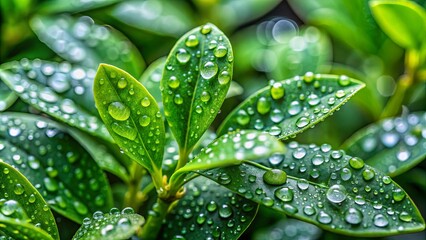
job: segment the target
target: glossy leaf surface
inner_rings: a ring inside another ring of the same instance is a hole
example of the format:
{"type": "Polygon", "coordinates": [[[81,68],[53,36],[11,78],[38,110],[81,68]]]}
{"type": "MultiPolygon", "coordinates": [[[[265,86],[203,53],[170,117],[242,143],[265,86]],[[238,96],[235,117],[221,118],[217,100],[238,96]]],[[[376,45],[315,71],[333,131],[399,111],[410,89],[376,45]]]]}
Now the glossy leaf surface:
{"type": "Polygon", "coordinates": [[[410,169],[426,158],[426,112],[416,112],[401,117],[389,118],[370,125],[360,130],[347,140],[343,146],[348,154],[356,155],[366,160],[366,163],[391,176],[396,176],[410,169]]]}
{"type": "Polygon", "coordinates": [[[14,93],[14,92],[9,89],[7,85],[0,80],[0,112],[4,111],[8,108],[15,102],[18,97],[14,93]]]}
{"type": "Polygon", "coordinates": [[[72,0],[66,1],[56,0],[52,0],[47,2],[43,2],[38,10],[39,12],[48,13],[72,12],[74,12],[72,13],[85,11],[103,7],[122,1],[120,0],[87,0],[83,1],[79,0],[72,0]]]}
{"type": "Polygon", "coordinates": [[[145,221],[143,217],[137,214],[130,208],[126,208],[121,211],[116,208],[112,208],[109,213],[103,213],[99,211],[95,212],[91,218],[84,218],[83,224],[80,228],[76,233],[72,239],[75,240],[83,239],[86,240],[109,239],[127,239],[133,236],[135,233],[145,221]]]}
{"type": "Polygon", "coordinates": [[[173,133],[181,149],[190,153],[190,151],[213,121],[216,116],[229,88],[232,77],[233,65],[232,66],[233,56],[232,49],[229,41],[225,35],[217,28],[211,24],[206,25],[193,29],[178,40],[168,56],[161,83],[163,102],[166,118],[173,133]]]}
{"type": "Polygon", "coordinates": [[[337,110],[351,97],[365,85],[356,80],[343,76],[313,74],[309,72],[302,77],[297,76],[293,78],[273,83],[269,86],[262,89],[252,95],[242,103],[231,113],[227,117],[219,128],[218,133],[219,136],[229,131],[240,129],[253,129],[265,131],[281,139],[285,139],[295,135],[313,126],[327,117],[337,110]]]}
{"type": "Polygon", "coordinates": [[[271,226],[257,230],[254,234],[253,240],[279,239],[282,240],[306,240],[310,239],[314,240],[319,238],[321,234],[321,229],[320,229],[314,225],[294,219],[286,219],[280,221],[276,223],[271,226]]]}
{"type": "Polygon", "coordinates": [[[200,173],[246,198],[291,216],[316,225],[324,229],[342,234],[354,236],[385,236],[420,231],[425,227],[424,221],[416,207],[406,192],[402,189],[388,176],[384,175],[370,166],[364,164],[363,160],[346,155],[342,150],[332,150],[330,145],[325,144],[321,146],[311,145],[301,145],[293,142],[288,145],[288,151],[284,154],[277,154],[269,158],[258,160],[254,163],[219,169],[215,169],[200,173]]]}
{"type": "Polygon", "coordinates": [[[61,57],[70,62],[78,64],[87,67],[95,68],[101,63],[105,63],[112,64],[125,70],[134,75],[139,76],[145,65],[143,60],[135,47],[121,34],[116,30],[95,24],[93,20],[87,16],[82,16],[76,20],[68,16],[64,15],[56,18],[50,17],[36,17],[31,22],[31,26],[34,31],[42,42],[43,42],[61,57]]]}
{"type": "MultiPolygon", "coordinates": [[[[19,171],[3,161],[0,161],[0,184],[1,188],[0,201],[0,233],[3,232],[10,237],[20,239],[26,237],[29,239],[59,239],[59,233],[52,212],[45,201],[36,189],[19,171]]],[[[5,146],[0,143],[0,149],[5,146]]]]}
{"type": "Polygon", "coordinates": [[[201,176],[191,181],[185,185],[187,191],[185,195],[179,202],[168,216],[161,232],[161,239],[238,239],[242,233],[246,230],[254,218],[257,212],[258,204],[243,198],[214,182],[201,176]]]}
{"type": "Polygon", "coordinates": [[[404,48],[411,48],[420,49],[421,45],[425,45],[426,38],[425,34],[426,30],[426,10],[414,2],[410,1],[375,0],[370,2],[370,7],[374,17],[384,32],[397,44],[404,48]]]}
{"type": "Polygon", "coordinates": [[[163,69],[164,69],[166,61],[166,57],[162,57],[151,63],[143,73],[139,80],[147,90],[149,92],[150,92],[157,102],[158,103],[162,102],[162,97],[160,87],[160,82],[162,78],[163,69]]]}
{"type": "Polygon", "coordinates": [[[13,113],[2,113],[0,117],[0,158],[18,169],[37,189],[52,209],[70,219],[80,223],[88,214],[97,210],[109,209],[113,203],[109,185],[105,175],[85,149],[68,134],[61,130],[60,126],[48,119],[27,114],[13,113]]]}
{"type": "Polygon", "coordinates": [[[162,35],[171,36],[179,36],[189,29],[193,24],[193,20],[191,16],[191,8],[184,3],[186,2],[178,1],[154,0],[145,0],[143,1],[126,1],[116,6],[112,12],[112,16],[124,23],[139,29],[162,35]]]}
{"type": "Polygon", "coordinates": [[[94,93],[96,105],[101,117],[113,138],[126,154],[153,173],[160,174],[164,149],[164,143],[165,133],[163,120],[157,104],[155,100],[147,90],[135,79],[127,73],[120,69],[106,64],[101,64],[97,72],[94,85],[94,93]]]}
{"type": "Polygon", "coordinates": [[[111,137],[100,118],[95,107],[92,91],[93,79],[96,73],[94,69],[73,66],[67,62],[60,63],[47,61],[22,59],[22,60],[3,64],[0,72],[0,76],[5,83],[25,102],[29,104],[33,107],[51,116],[72,126],[108,141],[113,142],[111,137]]]}

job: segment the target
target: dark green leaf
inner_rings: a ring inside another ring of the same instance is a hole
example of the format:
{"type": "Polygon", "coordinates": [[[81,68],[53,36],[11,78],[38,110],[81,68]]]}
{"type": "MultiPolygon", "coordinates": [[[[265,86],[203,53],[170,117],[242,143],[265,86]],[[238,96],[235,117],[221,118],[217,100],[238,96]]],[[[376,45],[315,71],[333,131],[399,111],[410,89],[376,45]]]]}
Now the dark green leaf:
{"type": "Polygon", "coordinates": [[[164,69],[166,61],[166,57],[163,57],[158,59],[149,65],[142,75],[139,80],[143,85],[152,95],[158,103],[162,102],[162,97],[160,89],[160,82],[162,78],[163,69],[164,69]]]}
{"type": "MultiPolygon", "coordinates": [[[[7,110],[17,99],[19,97],[11,90],[10,90],[6,84],[0,80],[0,112],[7,110]]],[[[1,74],[0,77],[1,79],[1,74]]]]}
{"type": "Polygon", "coordinates": [[[0,118],[0,158],[18,169],[33,184],[48,203],[55,211],[79,223],[90,213],[99,210],[109,209],[112,204],[112,197],[107,179],[102,171],[83,147],[68,134],[62,130],[61,126],[46,118],[20,113],[1,113],[0,118]]]}
{"type": "MultiPolygon", "coordinates": [[[[1,188],[0,205],[0,233],[3,232],[14,239],[43,239],[59,239],[59,233],[53,215],[44,199],[40,195],[36,188],[17,170],[3,161],[0,161],[0,184],[1,188]]],[[[0,141],[0,152],[4,147],[0,141]]]]}
{"type": "Polygon", "coordinates": [[[200,173],[205,176],[251,200],[262,204],[273,209],[304,221],[312,223],[324,229],[337,233],[354,236],[384,236],[400,234],[424,230],[425,225],[424,221],[418,210],[406,192],[387,176],[367,165],[359,158],[348,156],[341,150],[332,150],[330,145],[325,144],[319,147],[315,145],[301,145],[293,142],[288,145],[288,151],[284,154],[278,154],[266,159],[260,159],[253,163],[202,172],[200,173]],[[285,179],[283,172],[288,175],[285,179]]]}
{"type": "Polygon", "coordinates": [[[92,91],[93,79],[96,72],[94,69],[73,66],[67,62],[58,63],[38,60],[29,61],[27,58],[20,61],[16,61],[4,64],[0,70],[0,77],[21,99],[35,108],[47,114],[72,126],[108,141],[113,142],[111,137],[100,118],[95,107],[92,91]]]}
{"type": "Polygon", "coordinates": [[[265,240],[269,239],[284,240],[307,240],[311,239],[312,240],[319,239],[321,233],[321,229],[320,229],[314,225],[294,219],[286,219],[280,221],[273,225],[266,228],[261,229],[257,229],[254,234],[253,240],[265,240]]]}
{"type": "Polygon", "coordinates": [[[156,180],[161,179],[161,167],[163,158],[165,135],[164,123],[156,101],[146,89],[135,79],[127,73],[120,69],[106,64],[101,64],[96,74],[94,86],[94,93],[96,105],[101,117],[113,138],[126,154],[150,171],[154,175],[156,180]]]}
{"type": "Polygon", "coordinates": [[[173,133],[180,147],[183,151],[190,152],[193,147],[213,121],[221,106],[229,88],[232,77],[233,67],[232,63],[233,59],[232,49],[229,41],[223,33],[212,24],[207,24],[201,27],[195,28],[180,38],[168,56],[161,83],[164,107],[166,118],[173,133]]]}
{"type": "Polygon", "coordinates": [[[112,208],[109,213],[103,213],[98,211],[93,214],[92,218],[88,218],[84,219],[83,224],[80,228],[76,233],[72,239],[77,240],[81,239],[84,240],[112,239],[127,239],[133,236],[135,233],[145,221],[143,217],[137,214],[130,208],[124,208],[121,212],[116,208],[112,208]]]}
{"type": "Polygon", "coordinates": [[[173,1],[157,0],[155,1],[149,0],[143,1],[126,1],[116,6],[112,13],[112,16],[124,23],[142,30],[149,31],[160,35],[173,36],[179,36],[189,29],[193,24],[193,20],[190,7],[185,4],[187,3],[180,1],[173,1]]]}
{"type": "Polygon", "coordinates": [[[370,125],[362,129],[356,133],[346,141],[343,147],[349,154],[357,156],[366,160],[369,165],[391,176],[396,176],[410,169],[426,158],[426,112],[416,112],[401,117],[389,118],[370,125]]]}
{"type": "Polygon", "coordinates": [[[268,87],[263,88],[244,101],[227,117],[219,128],[218,133],[219,136],[229,131],[240,129],[254,129],[266,131],[275,136],[286,139],[295,135],[313,126],[327,117],[337,110],[351,97],[357,92],[364,87],[364,84],[356,80],[343,76],[313,74],[309,72],[302,77],[297,76],[293,78],[273,83],[268,87]]]}
{"type": "Polygon", "coordinates": [[[185,185],[186,193],[168,216],[161,232],[162,239],[238,239],[242,233],[246,230],[254,218],[257,212],[258,204],[243,198],[210,180],[200,176],[185,185]]]}
{"type": "Polygon", "coordinates": [[[426,31],[426,10],[414,2],[410,1],[375,0],[369,2],[370,4],[371,10],[374,17],[384,32],[397,44],[404,48],[409,48],[420,49],[421,45],[425,43],[426,39],[425,33],[426,31]]]}
{"type": "Polygon", "coordinates": [[[41,4],[39,10],[38,8],[38,12],[46,13],[50,13],[50,14],[54,13],[69,12],[80,12],[94,9],[107,6],[121,1],[123,0],[94,0],[89,1],[75,0],[64,1],[58,0],[51,0],[49,1],[45,1],[41,4]]]}
{"type": "Polygon", "coordinates": [[[57,18],[47,17],[37,17],[32,20],[31,24],[32,28],[42,42],[43,42],[60,56],[69,62],[76,63],[86,67],[96,68],[101,63],[106,63],[115,65],[127,71],[133,75],[139,76],[145,65],[145,64],[137,49],[119,32],[111,28],[94,24],[94,20],[87,16],[83,16],[76,20],[68,16],[62,16],[57,18]]]}

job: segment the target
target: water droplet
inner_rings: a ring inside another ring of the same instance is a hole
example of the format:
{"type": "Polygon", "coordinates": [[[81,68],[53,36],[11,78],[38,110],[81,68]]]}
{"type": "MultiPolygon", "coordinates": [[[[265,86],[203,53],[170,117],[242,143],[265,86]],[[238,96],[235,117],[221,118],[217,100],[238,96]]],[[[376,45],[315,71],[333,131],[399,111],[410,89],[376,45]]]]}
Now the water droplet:
{"type": "Polygon", "coordinates": [[[217,210],[217,205],[215,201],[210,201],[207,205],[207,209],[209,212],[213,212],[217,210]]]}
{"type": "Polygon", "coordinates": [[[362,175],[364,179],[364,180],[368,181],[374,178],[375,174],[375,171],[372,169],[367,168],[368,169],[366,169],[363,171],[362,175]]]}
{"type": "Polygon", "coordinates": [[[268,207],[269,207],[273,206],[274,202],[274,200],[272,198],[268,197],[264,197],[261,201],[262,204],[268,207]]]}
{"type": "Polygon", "coordinates": [[[328,214],[323,211],[320,211],[317,217],[317,219],[320,223],[324,224],[328,224],[332,222],[332,217],[328,214]]]}
{"type": "Polygon", "coordinates": [[[219,216],[223,218],[229,218],[232,214],[233,213],[231,207],[226,204],[224,204],[220,207],[219,212],[219,216]]]}
{"type": "Polygon", "coordinates": [[[284,202],[291,202],[293,199],[294,194],[292,189],[285,187],[281,188],[280,188],[276,190],[275,189],[274,195],[279,199],[284,202]]]}
{"type": "Polygon", "coordinates": [[[151,120],[149,116],[143,115],[145,116],[141,116],[139,119],[139,124],[143,127],[145,127],[149,125],[150,124],[150,120],[151,120]]]}
{"type": "Polygon", "coordinates": [[[197,223],[201,225],[205,222],[206,218],[206,217],[204,213],[200,213],[197,217],[196,222],[197,220],[197,223]]]}
{"type": "Polygon", "coordinates": [[[240,109],[237,114],[236,121],[237,119],[238,124],[243,125],[241,126],[247,125],[250,121],[250,117],[245,110],[241,109],[240,109]]]}
{"type": "Polygon", "coordinates": [[[218,79],[218,81],[220,85],[224,85],[228,83],[229,82],[231,78],[229,72],[227,71],[223,71],[219,74],[218,79]]]}
{"type": "Polygon", "coordinates": [[[361,223],[363,218],[361,211],[355,208],[349,208],[345,213],[345,221],[350,224],[356,225],[361,223]]]}
{"type": "Polygon", "coordinates": [[[309,119],[305,117],[302,117],[298,119],[296,123],[296,126],[300,128],[306,127],[309,123],[310,121],[309,119]]]}
{"type": "Polygon", "coordinates": [[[200,98],[202,100],[200,101],[207,102],[210,100],[210,94],[208,92],[204,91],[203,91],[200,98]]]}
{"type": "Polygon", "coordinates": [[[313,73],[311,72],[306,72],[303,78],[303,80],[307,83],[308,83],[312,82],[315,78],[313,73]]]}
{"type": "Polygon", "coordinates": [[[171,76],[168,82],[168,86],[173,89],[175,89],[179,87],[180,83],[180,82],[175,76],[171,76]]]}
{"type": "Polygon", "coordinates": [[[127,86],[127,82],[126,79],[122,78],[121,77],[117,84],[118,88],[123,89],[127,86]]]}
{"type": "Polygon", "coordinates": [[[384,227],[388,226],[389,223],[387,217],[382,214],[378,214],[374,216],[374,218],[373,222],[375,226],[380,227],[384,227]]]}
{"type": "Polygon", "coordinates": [[[74,201],[73,205],[75,209],[78,213],[82,215],[86,215],[88,212],[88,210],[86,206],[82,203],[78,201],[74,201]]]}
{"type": "Polygon", "coordinates": [[[181,95],[180,94],[176,94],[174,98],[174,103],[178,105],[181,105],[183,103],[183,99],[181,95]]]}
{"type": "Polygon", "coordinates": [[[275,123],[279,123],[284,119],[284,115],[282,111],[279,109],[274,109],[270,115],[271,120],[275,123]]]}
{"type": "Polygon", "coordinates": [[[314,208],[311,206],[305,206],[303,209],[303,211],[306,215],[311,216],[315,214],[316,212],[315,208],[314,208]]]}
{"type": "Polygon", "coordinates": [[[211,25],[207,24],[203,26],[202,27],[200,31],[201,33],[205,35],[211,32],[212,28],[211,25]]]}
{"type": "Polygon", "coordinates": [[[319,104],[320,103],[320,99],[317,95],[313,94],[310,94],[307,99],[308,104],[311,106],[315,106],[319,104]]]}
{"type": "Polygon", "coordinates": [[[48,179],[47,177],[43,179],[44,185],[47,190],[51,192],[53,192],[58,190],[58,182],[57,184],[56,180],[49,178],[48,179]]]}
{"type": "Polygon", "coordinates": [[[34,203],[36,200],[36,198],[34,194],[31,194],[28,199],[29,204],[30,203],[34,203]]]}
{"type": "Polygon", "coordinates": [[[399,141],[399,135],[393,132],[386,132],[381,136],[381,140],[384,146],[388,148],[391,148],[395,146],[399,141]]]}
{"type": "Polygon", "coordinates": [[[16,184],[14,188],[14,192],[16,195],[20,195],[24,193],[24,187],[20,184],[16,184]]]}
{"type": "Polygon", "coordinates": [[[325,161],[323,156],[319,154],[316,154],[311,160],[313,165],[318,166],[320,165],[325,161]]]}
{"type": "Polygon", "coordinates": [[[341,75],[339,78],[338,82],[340,86],[348,86],[350,84],[350,80],[349,77],[345,76],[346,75],[341,75]]]}
{"type": "Polygon", "coordinates": [[[283,83],[277,82],[273,84],[270,90],[271,95],[273,99],[277,100],[283,97],[285,93],[285,90],[282,84],[283,83]]]}
{"type": "Polygon", "coordinates": [[[399,216],[399,219],[405,222],[411,222],[412,220],[412,216],[408,213],[404,211],[402,211],[399,216]]]}
{"type": "Polygon", "coordinates": [[[260,97],[257,102],[257,111],[261,114],[265,114],[269,112],[271,107],[271,102],[267,99],[264,97],[260,97]]]}
{"type": "Polygon", "coordinates": [[[8,132],[11,137],[16,137],[20,135],[21,133],[21,129],[16,127],[12,127],[10,128],[9,128],[8,132]]]}
{"type": "Polygon", "coordinates": [[[209,61],[204,64],[200,71],[201,75],[204,79],[210,79],[216,75],[218,71],[218,67],[217,64],[209,61]]]}
{"type": "Polygon", "coordinates": [[[297,101],[292,101],[290,104],[289,108],[288,109],[288,113],[293,116],[296,115],[301,112],[302,108],[300,103],[297,101]]]}
{"type": "Polygon", "coordinates": [[[401,189],[399,188],[397,188],[392,191],[392,196],[395,201],[398,202],[402,201],[405,197],[406,196],[405,192],[401,189]]]}
{"type": "Polygon", "coordinates": [[[176,59],[177,59],[179,63],[183,64],[187,63],[190,59],[191,57],[190,53],[188,53],[185,49],[181,48],[179,49],[178,50],[176,54],[176,59]]]}
{"type": "Polygon", "coordinates": [[[347,193],[346,188],[342,185],[336,185],[338,184],[331,186],[327,191],[326,196],[329,201],[333,203],[339,203],[343,202],[346,198],[347,197],[347,193]]]}
{"type": "Polygon", "coordinates": [[[73,101],[69,99],[64,99],[61,104],[60,107],[61,110],[65,113],[69,114],[73,114],[77,112],[77,109],[75,104],[74,101],[73,101]]]}
{"type": "Polygon", "coordinates": [[[56,95],[50,90],[44,89],[46,90],[41,91],[39,94],[40,99],[44,101],[49,103],[53,103],[57,101],[58,99],[56,95]]]}
{"type": "Polygon", "coordinates": [[[141,105],[144,107],[146,107],[150,106],[151,103],[148,97],[144,97],[141,101],[141,105]]]}
{"type": "Polygon", "coordinates": [[[335,95],[337,98],[341,98],[345,96],[346,94],[344,90],[338,90],[335,94],[335,95]]]}
{"type": "Polygon", "coordinates": [[[215,57],[221,58],[225,56],[227,53],[228,49],[224,46],[221,45],[214,49],[214,53],[215,57]]]}
{"type": "Polygon", "coordinates": [[[120,121],[124,121],[128,119],[130,115],[130,108],[129,108],[122,103],[120,102],[113,102],[109,104],[108,108],[108,112],[111,116],[113,118],[116,120],[120,121]]]}
{"type": "Polygon", "coordinates": [[[396,156],[398,160],[403,162],[404,161],[408,160],[411,154],[407,149],[403,148],[401,148],[396,154],[396,156]]]}
{"type": "Polygon", "coordinates": [[[264,182],[270,185],[280,185],[284,184],[287,180],[287,173],[279,169],[272,169],[267,171],[263,174],[263,178],[264,182]]]}
{"type": "Polygon", "coordinates": [[[346,181],[350,179],[352,177],[352,173],[350,169],[348,168],[343,168],[341,171],[340,175],[342,180],[346,181]]]}
{"type": "Polygon", "coordinates": [[[297,186],[300,190],[304,191],[302,190],[305,190],[309,188],[309,182],[307,180],[303,179],[299,179],[297,182],[297,186]]]}
{"type": "Polygon", "coordinates": [[[136,139],[137,133],[131,126],[117,123],[118,122],[113,122],[111,125],[112,130],[117,134],[121,136],[130,140],[132,140],[136,139]]]}
{"type": "Polygon", "coordinates": [[[199,42],[198,38],[194,35],[189,35],[185,43],[186,46],[189,47],[196,47],[199,43],[199,42]]]}
{"type": "Polygon", "coordinates": [[[361,159],[357,157],[353,157],[349,160],[349,164],[352,168],[356,169],[360,169],[364,167],[364,161],[361,159]]]}
{"type": "Polygon", "coordinates": [[[300,147],[295,150],[294,151],[292,155],[295,159],[301,159],[305,157],[307,153],[306,149],[302,147],[300,147]]]}
{"type": "Polygon", "coordinates": [[[13,200],[8,200],[4,202],[0,209],[2,214],[6,216],[9,216],[13,214],[17,211],[18,211],[20,207],[17,201],[13,200]]]}

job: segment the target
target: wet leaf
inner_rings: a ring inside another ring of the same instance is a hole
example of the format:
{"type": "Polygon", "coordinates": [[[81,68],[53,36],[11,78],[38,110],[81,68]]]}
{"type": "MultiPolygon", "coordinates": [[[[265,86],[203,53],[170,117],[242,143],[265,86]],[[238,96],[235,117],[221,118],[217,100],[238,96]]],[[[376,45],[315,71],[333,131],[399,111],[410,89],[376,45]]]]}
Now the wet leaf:
{"type": "Polygon", "coordinates": [[[404,48],[411,48],[420,49],[421,45],[425,43],[426,37],[423,33],[426,32],[426,10],[416,3],[411,1],[404,1],[374,0],[369,2],[372,13],[375,19],[384,32],[397,44],[404,48]]]}
{"type": "Polygon", "coordinates": [[[193,20],[190,7],[183,2],[179,1],[151,0],[147,0],[143,1],[126,1],[116,6],[112,12],[112,16],[124,23],[139,29],[155,33],[156,34],[168,36],[179,36],[189,29],[193,24],[193,20]]]}
{"type": "Polygon", "coordinates": [[[224,121],[219,128],[218,133],[219,136],[229,131],[240,129],[253,129],[265,131],[281,139],[285,139],[292,137],[322,121],[336,111],[357,92],[364,87],[363,83],[345,76],[341,76],[318,74],[315,75],[309,72],[302,77],[297,76],[280,82],[275,82],[252,95],[237,107],[224,121]]]}
{"type": "Polygon", "coordinates": [[[0,159],[18,169],[37,189],[53,210],[74,221],[80,223],[88,214],[97,210],[109,209],[112,204],[112,197],[109,185],[105,175],[85,149],[59,126],[51,120],[33,115],[21,113],[1,113],[0,118],[0,159]]]}
{"type": "Polygon", "coordinates": [[[401,174],[415,166],[426,158],[426,112],[416,112],[400,117],[388,118],[377,123],[374,123],[360,130],[347,140],[343,146],[348,154],[356,155],[366,160],[369,165],[391,176],[396,176],[401,174]]]}
{"type": "Polygon", "coordinates": [[[96,105],[102,119],[110,132],[112,136],[125,153],[140,164],[157,177],[161,177],[161,168],[163,157],[165,132],[163,119],[156,101],[146,89],[135,79],[127,73],[120,69],[107,64],[101,64],[97,72],[94,85],[94,93],[96,105]]]}
{"type": "MultiPolygon", "coordinates": [[[[17,99],[19,97],[12,91],[11,91],[5,83],[0,80],[0,112],[7,110],[17,99]]],[[[1,79],[1,74],[0,77],[1,79]]]]}
{"type": "Polygon", "coordinates": [[[314,225],[294,219],[286,219],[278,222],[271,226],[264,228],[256,230],[254,234],[253,240],[279,239],[280,240],[307,240],[309,239],[314,240],[319,239],[322,231],[314,225]]]}
{"type": "MultiPolygon", "coordinates": [[[[59,233],[52,212],[45,201],[34,186],[17,170],[10,165],[0,159],[0,184],[1,188],[0,203],[0,234],[2,232],[13,239],[20,239],[25,237],[28,239],[59,239],[59,233]]],[[[3,146],[0,142],[0,152],[3,146]]]]}
{"type": "Polygon", "coordinates": [[[217,114],[224,100],[232,78],[233,64],[232,66],[233,56],[232,49],[228,39],[218,28],[211,24],[207,24],[192,30],[180,38],[168,56],[161,83],[164,107],[166,118],[173,133],[181,149],[186,152],[190,152],[193,147],[213,121],[217,114]]]}
{"type": "Polygon", "coordinates": [[[51,13],[72,12],[72,13],[85,11],[103,7],[122,1],[120,0],[87,0],[83,1],[79,0],[71,0],[67,1],[55,0],[49,0],[51,1],[43,2],[37,12],[47,13],[51,13]]]}
{"type": "Polygon", "coordinates": [[[35,17],[31,22],[31,26],[34,31],[42,42],[43,42],[61,57],[70,62],[75,63],[86,67],[95,68],[101,63],[105,63],[112,64],[125,70],[134,75],[139,76],[145,65],[144,61],[136,48],[120,33],[110,27],[101,26],[94,23],[93,19],[87,16],[82,16],[76,20],[69,16],[65,15],[58,17],[35,17]]]}
{"type": "Polygon", "coordinates": [[[86,240],[109,239],[127,239],[133,236],[135,233],[145,221],[143,217],[136,213],[134,213],[134,210],[130,208],[124,208],[120,213],[120,210],[116,208],[112,208],[109,213],[103,213],[100,211],[94,212],[92,218],[84,218],[83,224],[80,228],[76,233],[72,239],[75,240],[82,239],[86,240]]]}
{"type": "Polygon", "coordinates": [[[150,92],[157,102],[158,103],[162,102],[162,97],[160,89],[160,82],[162,78],[163,69],[164,69],[166,61],[166,57],[163,57],[158,59],[151,63],[143,73],[139,80],[147,90],[149,92],[150,92]]]}
{"type": "Polygon", "coordinates": [[[254,218],[257,212],[258,204],[243,198],[212,181],[201,176],[189,182],[185,186],[187,192],[169,214],[161,232],[161,239],[238,239],[241,235],[248,227],[254,218]]]}
{"type": "Polygon", "coordinates": [[[290,142],[287,153],[274,155],[269,158],[257,160],[253,163],[247,163],[237,166],[211,170],[200,173],[246,198],[298,219],[312,223],[326,230],[342,234],[354,236],[386,236],[414,232],[423,230],[425,226],[424,220],[416,207],[406,192],[394,182],[390,177],[367,165],[361,159],[347,155],[341,150],[332,150],[330,145],[325,144],[321,146],[311,145],[300,145],[295,142],[290,142]],[[227,176],[228,181],[222,182],[223,175],[227,176]]]}
{"type": "Polygon", "coordinates": [[[43,61],[38,59],[34,60],[22,59],[23,60],[6,63],[0,68],[0,76],[5,83],[25,102],[35,108],[57,119],[77,128],[108,141],[113,142],[111,137],[100,118],[95,107],[92,91],[93,79],[96,73],[94,69],[74,66],[67,62],[58,63],[56,62],[43,61]]]}

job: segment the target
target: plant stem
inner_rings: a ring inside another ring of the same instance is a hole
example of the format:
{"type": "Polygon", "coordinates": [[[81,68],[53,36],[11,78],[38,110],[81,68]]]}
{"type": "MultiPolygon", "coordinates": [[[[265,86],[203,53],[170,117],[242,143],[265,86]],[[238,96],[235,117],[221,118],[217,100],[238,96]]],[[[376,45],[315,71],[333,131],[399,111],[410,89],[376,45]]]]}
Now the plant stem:
{"type": "Polygon", "coordinates": [[[138,233],[138,238],[146,240],[157,239],[157,236],[162,226],[163,221],[167,215],[168,211],[169,208],[172,203],[173,202],[166,202],[159,198],[157,198],[157,201],[153,208],[152,212],[149,213],[149,216],[144,226],[138,233]]]}
{"type": "Polygon", "coordinates": [[[128,189],[125,195],[124,202],[125,203],[123,203],[125,207],[131,207],[136,211],[138,210],[141,205],[143,201],[144,196],[140,190],[141,188],[142,178],[146,171],[143,167],[138,164],[135,161],[130,168],[131,174],[130,179],[128,183],[128,189]]]}

